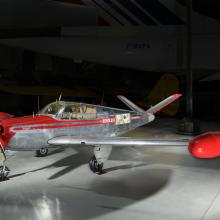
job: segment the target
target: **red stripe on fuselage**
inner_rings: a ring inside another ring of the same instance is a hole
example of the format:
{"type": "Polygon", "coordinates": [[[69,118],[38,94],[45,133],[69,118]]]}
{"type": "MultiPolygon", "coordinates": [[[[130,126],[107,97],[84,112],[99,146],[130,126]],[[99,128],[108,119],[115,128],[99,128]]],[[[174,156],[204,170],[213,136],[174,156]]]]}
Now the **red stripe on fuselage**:
{"type": "Polygon", "coordinates": [[[115,118],[103,118],[105,119],[91,120],[79,120],[69,121],[69,123],[61,121],[56,124],[55,123],[52,125],[42,125],[30,127],[28,127],[25,125],[24,125],[20,127],[14,128],[12,126],[13,131],[30,130],[48,129],[64,128],[79,127],[88,126],[92,126],[108,124],[115,123],[115,118]],[[78,123],[76,122],[81,123],[80,124],[76,124],[78,123]],[[79,122],[84,122],[82,123],[79,122]],[[75,121],[76,123],[74,123],[75,121]]]}
{"type": "Polygon", "coordinates": [[[28,130],[34,130],[49,129],[63,128],[78,127],[83,126],[81,127],[86,126],[90,126],[103,125],[103,123],[98,122],[96,123],[92,123],[76,124],[69,124],[63,125],[59,124],[52,126],[41,126],[31,127],[27,127],[23,126],[25,127],[16,128],[12,129],[15,131],[19,131],[23,130],[21,131],[28,130]]]}
{"type": "MultiPolygon", "coordinates": [[[[14,127],[13,129],[13,125],[11,128],[15,131],[33,130],[49,129],[64,128],[78,127],[89,126],[95,126],[107,124],[114,124],[116,121],[115,117],[111,118],[106,118],[95,120],[76,120],[65,122],[62,121],[52,125],[43,125],[35,126],[38,124],[34,124],[36,125],[32,127],[30,125],[22,125],[19,127],[14,127]],[[77,124],[77,123],[79,123],[81,124],[77,124]],[[29,126],[31,127],[27,127],[27,126],[29,126]],[[76,123],[74,123],[75,121],[76,123]]],[[[130,118],[133,120],[139,119],[142,117],[138,116],[135,116],[130,118]]]]}

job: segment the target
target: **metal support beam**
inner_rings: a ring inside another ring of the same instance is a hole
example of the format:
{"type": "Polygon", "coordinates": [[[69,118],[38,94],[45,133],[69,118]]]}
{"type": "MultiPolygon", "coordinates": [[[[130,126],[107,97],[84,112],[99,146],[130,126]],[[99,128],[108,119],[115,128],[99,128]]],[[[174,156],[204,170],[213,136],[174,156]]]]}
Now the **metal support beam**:
{"type": "Polygon", "coordinates": [[[187,41],[186,42],[186,56],[187,54],[186,61],[186,99],[187,117],[190,121],[193,120],[194,117],[193,112],[193,84],[192,65],[192,0],[186,0],[186,18],[187,16],[186,25],[186,37],[187,41]]]}
{"type": "Polygon", "coordinates": [[[180,125],[178,132],[182,134],[186,134],[191,135],[196,134],[200,132],[200,128],[199,121],[195,119],[194,119],[193,98],[193,81],[192,60],[192,46],[193,48],[192,39],[192,1],[194,0],[186,0],[186,72],[185,70],[186,78],[186,118],[184,118],[180,125]]]}

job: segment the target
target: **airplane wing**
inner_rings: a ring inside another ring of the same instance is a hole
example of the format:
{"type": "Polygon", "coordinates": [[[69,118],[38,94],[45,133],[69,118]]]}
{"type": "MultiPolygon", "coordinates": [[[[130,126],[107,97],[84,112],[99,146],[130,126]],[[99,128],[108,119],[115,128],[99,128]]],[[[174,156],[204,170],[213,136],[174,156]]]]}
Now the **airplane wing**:
{"type": "Polygon", "coordinates": [[[153,146],[187,146],[188,144],[188,140],[162,140],[150,139],[142,138],[122,137],[106,137],[102,138],[94,137],[89,137],[85,138],[69,136],[59,136],[61,137],[56,137],[49,140],[48,139],[48,144],[58,146],[64,146],[64,145],[68,146],[81,145],[96,146],[100,145],[113,146],[148,146],[146,145],[153,146]]]}

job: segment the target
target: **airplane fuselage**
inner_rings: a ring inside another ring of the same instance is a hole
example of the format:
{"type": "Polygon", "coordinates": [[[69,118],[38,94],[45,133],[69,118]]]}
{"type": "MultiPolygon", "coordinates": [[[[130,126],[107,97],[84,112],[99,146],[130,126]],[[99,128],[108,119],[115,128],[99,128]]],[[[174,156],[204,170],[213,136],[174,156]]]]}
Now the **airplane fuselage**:
{"type": "Polygon", "coordinates": [[[112,137],[120,135],[136,128],[153,120],[154,116],[150,114],[145,114],[119,109],[109,108],[105,107],[79,104],[79,112],[77,113],[64,112],[65,108],[55,116],[49,115],[41,115],[18,117],[8,119],[0,121],[2,128],[1,138],[0,140],[4,148],[9,148],[15,150],[34,150],[42,148],[49,148],[48,140],[60,136],[90,137],[112,137]],[[82,112],[83,109],[89,108],[90,113],[82,112]]]}

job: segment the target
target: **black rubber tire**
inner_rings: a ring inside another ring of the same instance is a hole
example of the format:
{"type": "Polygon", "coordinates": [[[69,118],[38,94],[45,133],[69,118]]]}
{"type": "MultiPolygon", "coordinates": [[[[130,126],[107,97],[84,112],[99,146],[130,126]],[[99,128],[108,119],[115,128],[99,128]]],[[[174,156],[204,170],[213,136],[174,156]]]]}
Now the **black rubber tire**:
{"type": "Polygon", "coordinates": [[[40,148],[40,149],[36,151],[36,156],[39,157],[44,157],[48,155],[49,150],[46,148],[40,148]]]}
{"type": "Polygon", "coordinates": [[[8,176],[10,172],[10,170],[6,165],[5,168],[6,173],[4,175],[2,172],[3,166],[0,166],[0,181],[4,181],[8,179],[8,176]]]}
{"type": "Polygon", "coordinates": [[[96,157],[94,156],[90,159],[89,164],[90,170],[95,173],[99,174],[103,173],[103,170],[102,169],[104,164],[103,163],[99,164],[97,161],[96,157]]]}

